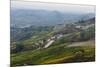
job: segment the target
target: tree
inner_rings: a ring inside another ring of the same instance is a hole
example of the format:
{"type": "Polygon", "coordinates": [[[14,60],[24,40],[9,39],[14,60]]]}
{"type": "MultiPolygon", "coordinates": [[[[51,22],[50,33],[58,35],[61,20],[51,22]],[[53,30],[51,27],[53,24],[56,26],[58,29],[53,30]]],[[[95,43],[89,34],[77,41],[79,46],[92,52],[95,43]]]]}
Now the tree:
{"type": "Polygon", "coordinates": [[[16,44],[15,52],[19,52],[23,50],[24,49],[24,45],[23,45],[19,43],[16,44]]]}

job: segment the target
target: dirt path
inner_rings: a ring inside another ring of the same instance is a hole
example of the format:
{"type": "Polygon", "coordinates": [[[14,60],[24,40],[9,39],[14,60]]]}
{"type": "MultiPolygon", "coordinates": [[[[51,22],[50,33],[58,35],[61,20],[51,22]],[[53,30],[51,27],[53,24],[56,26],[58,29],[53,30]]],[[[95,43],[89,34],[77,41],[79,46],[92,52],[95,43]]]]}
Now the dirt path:
{"type": "Polygon", "coordinates": [[[89,41],[83,42],[79,42],[73,43],[67,46],[67,47],[71,47],[82,46],[95,46],[95,41],[93,40],[89,41]]]}
{"type": "Polygon", "coordinates": [[[45,48],[49,47],[54,41],[55,40],[51,40],[43,47],[45,48]]]}

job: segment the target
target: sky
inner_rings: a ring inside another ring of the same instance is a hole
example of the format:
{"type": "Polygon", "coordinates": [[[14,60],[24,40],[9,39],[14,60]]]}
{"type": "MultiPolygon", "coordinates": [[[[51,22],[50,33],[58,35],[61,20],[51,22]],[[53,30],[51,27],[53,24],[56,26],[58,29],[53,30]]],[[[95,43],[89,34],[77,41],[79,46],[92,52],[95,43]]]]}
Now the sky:
{"type": "Polygon", "coordinates": [[[70,12],[83,13],[95,13],[95,6],[91,5],[80,5],[66,4],[60,4],[54,3],[56,4],[52,3],[48,3],[38,2],[31,2],[17,1],[11,1],[11,9],[17,9],[15,8],[22,9],[37,9],[41,10],[39,9],[46,10],[57,11],[66,12],[70,12]]]}

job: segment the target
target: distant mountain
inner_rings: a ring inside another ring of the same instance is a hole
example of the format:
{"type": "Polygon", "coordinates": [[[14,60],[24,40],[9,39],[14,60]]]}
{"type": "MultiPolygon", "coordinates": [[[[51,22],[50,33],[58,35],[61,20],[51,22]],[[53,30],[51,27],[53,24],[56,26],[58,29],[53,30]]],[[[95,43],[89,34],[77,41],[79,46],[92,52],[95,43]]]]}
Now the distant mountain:
{"type": "Polygon", "coordinates": [[[33,25],[38,26],[42,26],[53,25],[66,23],[75,22],[83,18],[87,18],[86,19],[96,16],[95,15],[91,14],[81,14],[69,13],[65,12],[67,13],[58,12],[60,11],[55,11],[41,10],[37,10],[23,9],[11,9],[11,26],[16,27],[27,27],[33,25]]]}
{"type": "Polygon", "coordinates": [[[60,34],[58,33],[65,34],[75,32],[82,31],[82,29],[81,29],[82,27],[87,28],[95,25],[95,18],[92,18],[84,21],[83,20],[75,23],[67,24],[60,24],[53,26],[33,26],[22,28],[11,27],[10,29],[12,30],[10,30],[11,36],[11,41],[17,41],[25,39],[27,39],[40,33],[40,32],[53,31],[55,35],[56,34],[60,34]],[[82,26],[81,27],[81,28],[77,28],[78,26],[82,26]]]}
{"type": "Polygon", "coordinates": [[[88,14],[84,14],[83,17],[82,15],[80,20],[87,20],[91,19],[95,17],[95,14],[91,13],[86,13],[88,14]]]}

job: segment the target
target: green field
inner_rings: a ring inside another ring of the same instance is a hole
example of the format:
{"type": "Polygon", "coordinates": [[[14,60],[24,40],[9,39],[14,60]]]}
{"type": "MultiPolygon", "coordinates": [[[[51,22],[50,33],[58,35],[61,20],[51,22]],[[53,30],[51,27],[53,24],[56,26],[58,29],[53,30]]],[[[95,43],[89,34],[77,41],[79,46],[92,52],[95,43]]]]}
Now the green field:
{"type": "MultiPolygon", "coordinates": [[[[53,64],[62,63],[77,62],[82,62],[91,61],[95,61],[95,50],[94,46],[84,46],[80,47],[82,46],[72,47],[67,47],[66,43],[64,44],[62,44],[58,46],[53,46],[52,48],[52,46],[48,48],[40,50],[34,50],[26,51],[14,54],[11,55],[11,61],[12,63],[10,64],[15,65],[25,65],[23,64],[29,65],[44,64],[53,64]]],[[[83,42],[83,45],[89,45],[91,44],[89,40],[88,42],[83,42]]]]}

